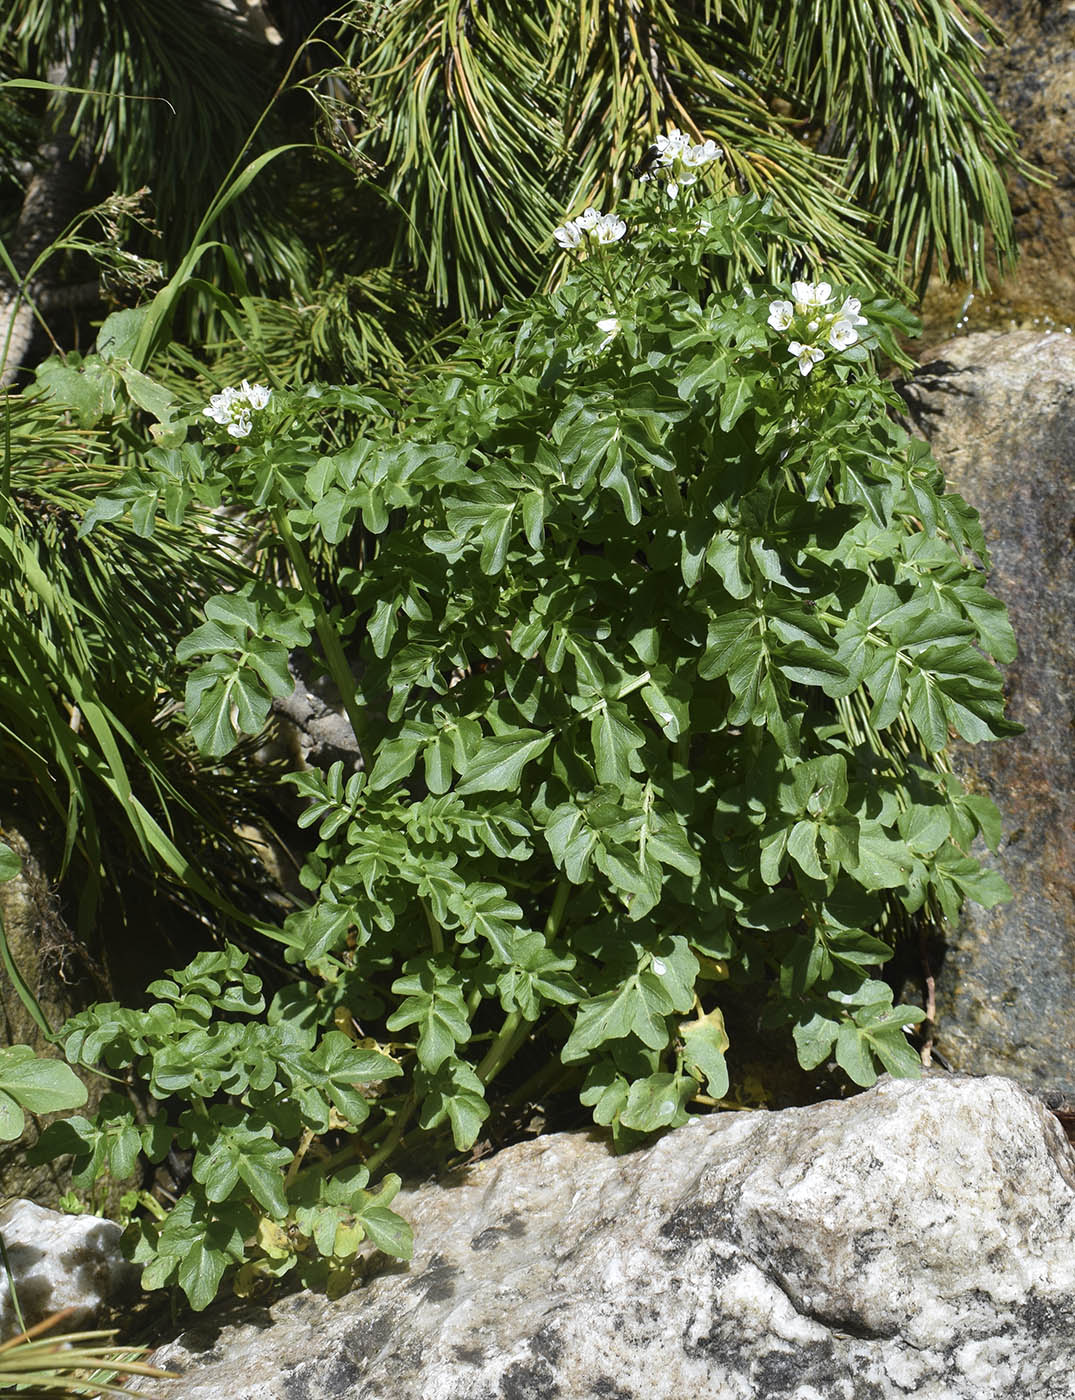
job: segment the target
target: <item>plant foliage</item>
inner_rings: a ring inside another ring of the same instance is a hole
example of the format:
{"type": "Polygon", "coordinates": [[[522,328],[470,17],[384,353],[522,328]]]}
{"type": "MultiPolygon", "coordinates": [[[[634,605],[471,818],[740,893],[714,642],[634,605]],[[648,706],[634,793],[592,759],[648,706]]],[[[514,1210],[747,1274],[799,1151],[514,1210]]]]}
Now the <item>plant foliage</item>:
{"type": "Polygon", "coordinates": [[[594,1115],[624,1145],[727,1093],[725,1008],[732,998],[792,1039],[806,1068],[832,1057],[857,1084],[919,1070],[904,1030],[924,1013],[896,1004],[879,971],[893,951],[883,935],[887,907],[955,913],[963,897],[993,904],[1007,890],[969,854],[974,839],[998,840],[997,812],[938,763],[952,732],[973,743],[1009,734],[996,665],[1015,654],[1004,607],[983,588],[987,551],[976,512],[947,489],[926,448],[895,423],[896,397],[873,363],[912,322],[893,302],[842,286],[743,287],[737,272],[797,243],[769,202],[653,185],[612,219],[556,292],[511,304],[475,329],[407,398],[327,385],[278,392],[247,384],[169,422],[169,447],[148,455],[86,515],[84,533],[128,511],[147,535],[159,510],[177,527],[193,504],[228,500],[264,515],[291,567],[291,587],[250,584],[208,600],[203,623],[181,643],[188,722],[201,749],[217,756],[260,728],[273,698],[289,690],[288,649],[315,646],[340,689],[361,753],[361,769],[293,774],[317,843],[303,874],[311,899],[277,934],[299,975],[262,1022],[260,987],[227,952],[156,985],[148,1012],[101,1006],[68,1024],[65,1045],[74,1059],[134,1069],[163,1103],[176,1096],[193,1107],[139,1127],[121,1113],[64,1127],[84,1173],[105,1157],[116,1174],[175,1139],[195,1149],[194,1186],[138,1246],[152,1284],[176,1278],[200,1307],[258,1232],[263,1259],[295,1262],[277,1232],[296,1226],[323,1253],[341,1237],[296,1206],[299,1182],[319,1183],[302,1210],[364,1210],[329,1193],[366,1189],[366,1180],[302,1167],[302,1134],[354,1133],[343,1154],[372,1176],[415,1125],[465,1151],[480,1137],[497,1081],[558,1057],[594,1115]],[[340,562],[341,606],[328,615],[308,565],[312,549],[343,552],[356,532],[373,541],[361,568],[340,562]],[[333,436],[345,414],[364,422],[345,442],[333,436]]]}
{"type": "Polygon", "coordinates": [[[143,1012],[103,1003],[70,1019],[63,1032],[69,1060],[91,1067],[103,1062],[111,1071],[134,1071],[156,1100],[187,1106],[140,1122],[127,1096],[106,1094],[92,1121],[79,1115],[49,1126],[30,1155],[36,1161],[70,1153],[75,1186],[89,1187],[106,1171],[117,1181],[132,1175],[140,1153],[158,1163],[176,1148],[192,1153],[192,1183],[173,1210],[132,1224],[127,1235],[134,1259],[146,1265],[143,1282],[148,1289],[178,1283],[195,1309],[203,1309],[216,1294],[226,1269],[245,1264],[247,1281],[259,1271],[276,1277],[301,1263],[306,1282],[329,1283],[332,1266],[351,1259],[365,1238],[401,1257],[410,1257],[410,1228],[387,1207],[400,1186],[398,1177],[385,1177],[376,1193],[364,1190],[370,1172],[362,1165],[338,1166],[330,1178],[318,1161],[300,1165],[313,1135],[349,1127],[353,1132],[367,1119],[376,1086],[402,1073],[400,1066],[378,1051],[357,1046],[339,1030],[321,1034],[301,999],[284,993],[267,1010],[259,978],[245,970],[248,955],[229,945],[150,985],[148,992],[157,999],[143,1012]]]}

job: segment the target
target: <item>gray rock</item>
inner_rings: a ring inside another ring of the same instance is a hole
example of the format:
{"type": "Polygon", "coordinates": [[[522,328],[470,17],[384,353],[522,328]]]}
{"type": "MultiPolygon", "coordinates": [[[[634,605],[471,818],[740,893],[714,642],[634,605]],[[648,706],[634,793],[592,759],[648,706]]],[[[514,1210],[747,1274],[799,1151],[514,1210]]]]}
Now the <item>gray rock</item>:
{"type": "Polygon", "coordinates": [[[220,1327],[209,1318],[152,1359],[187,1374],[181,1381],[138,1386],[174,1400],[576,1400],[680,1400],[686,1396],[741,1400],[884,1400],[913,1393],[920,1400],[1069,1400],[1075,1392],[1075,1156],[1055,1121],[1010,1080],[932,1076],[923,1081],[885,1081],[860,1097],[778,1112],[747,1112],[699,1118],[645,1150],[617,1159],[595,1135],[558,1134],[520,1145],[404,1196],[399,1206],[416,1227],[416,1258],[409,1268],[397,1264],[337,1303],[302,1293],[220,1327]]]}
{"type": "Polygon", "coordinates": [[[955,489],[979,510],[993,559],[989,586],[1008,606],[1019,645],[1019,657],[1005,672],[1009,714],[1027,728],[1018,738],[958,749],[955,766],[971,787],[988,792],[1003,813],[1005,840],[995,864],[1013,888],[1014,901],[989,911],[970,904],[951,939],[938,986],[939,1047],[954,1068],[967,1072],[1008,1074],[1058,1102],[1075,1100],[1075,885],[1075,748],[1073,737],[1075,674],[1075,495],[1075,340],[1062,334],[1011,333],[970,335],[939,347],[909,389],[913,405],[939,463],[955,489]]]}
{"type": "Polygon", "coordinates": [[[63,1329],[70,1332],[76,1325],[92,1327],[101,1319],[104,1309],[136,1294],[142,1269],[124,1259],[119,1248],[120,1225],[93,1215],[65,1215],[43,1208],[27,1200],[13,1200],[0,1209],[0,1234],[3,1238],[10,1275],[0,1270],[0,1338],[8,1338],[21,1330],[11,1294],[12,1279],[19,1308],[27,1328],[65,1307],[76,1308],[63,1329]]]}

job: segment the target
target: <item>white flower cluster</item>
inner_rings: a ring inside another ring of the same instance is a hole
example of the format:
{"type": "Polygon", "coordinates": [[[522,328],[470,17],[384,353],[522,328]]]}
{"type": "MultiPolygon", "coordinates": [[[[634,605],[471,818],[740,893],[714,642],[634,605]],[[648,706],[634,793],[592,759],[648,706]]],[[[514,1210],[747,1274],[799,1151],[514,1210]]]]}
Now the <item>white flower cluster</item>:
{"type": "Polygon", "coordinates": [[[859,339],[856,327],[867,324],[866,318],[860,315],[861,302],[849,296],[838,310],[826,310],[834,300],[831,285],[825,282],[815,284],[799,281],[791,285],[792,300],[775,300],[770,303],[768,324],[777,331],[795,330],[802,339],[789,340],[788,351],[798,362],[800,374],[806,376],[825,356],[825,347],[838,351],[845,350],[859,339]]]}
{"type": "Polygon", "coordinates": [[[265,408],[269,401],[271,389],[259,384],[252,385],[244,379],[240,388],[227,387],[220,393],[212,396],[204,414],[225,428],[230,435],[237,438],[249,436],[253,426],[252,413],[265,408]]]}
{"type": "Polygon", "coordinates": [[[571,250],[584,246],[611,244],[623,237],[626,232],[626,223],[613,213],[602,213],[590,206],[578,217],[555,229],[554,238],[564,250],[571,250]]]}
{"type": "Polygon", "coordinates": [[[651,179],[661,168],[670,171],[667,189],[670,197],[675,198],[680,188],[692,185],[698,180],[700,171],[719,157],[722,151],[711,138],[700,144],[691,143],[691,137],[674,127],[668,134],[656,136],[654,143],[656,154],[650,171],[640,177],[644,180],[651,179]]]}

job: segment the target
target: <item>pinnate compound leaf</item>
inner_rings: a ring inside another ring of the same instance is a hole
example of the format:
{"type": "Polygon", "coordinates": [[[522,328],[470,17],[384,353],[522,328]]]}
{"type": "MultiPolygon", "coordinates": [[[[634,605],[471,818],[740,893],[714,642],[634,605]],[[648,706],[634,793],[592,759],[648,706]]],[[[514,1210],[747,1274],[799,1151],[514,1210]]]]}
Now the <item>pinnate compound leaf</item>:
{"type": "Polygon", "coordinates": [[[405,964],[404,975],[392,983],[393,994],[406,997],[403,1003],[387,1020],[388,1029],[395,1031],[414,1025],[418,1028],[417,1056],[427,1072],[436,1073],[454,1051],[455,1046],[469,1040],[471,1032],[465,999],[455,969],[445,963],[415,959],[405,964]]]}
{"type": "Polygon", "coordinates": [[[677,936],[667,954],[650,959],[650,965],[637,972],[613,989],[584,1001],[579,1005],[573,1028],[560,1056],[566,1064],[581,1059],[605,1042],[633,1035],[653,1050],[663,1050],[669,1041],[668,1017],[674,1010],[687,1011],[691,1005],[693,983],[699,966],[685,939],[677,936]]]}
{"type": "Polygon", "coordinates": [[[418,1078],[423,1100],[419,1121],[423,1129],[431,1129],[446,1121],[450,1124],[456,1150],[464,1151],[473,1145],[490,1110],[485,1098],[485,1087],[470,1064],[452,1056],[444,1060],[433,1075],[420,1074],[418,1078]]]}

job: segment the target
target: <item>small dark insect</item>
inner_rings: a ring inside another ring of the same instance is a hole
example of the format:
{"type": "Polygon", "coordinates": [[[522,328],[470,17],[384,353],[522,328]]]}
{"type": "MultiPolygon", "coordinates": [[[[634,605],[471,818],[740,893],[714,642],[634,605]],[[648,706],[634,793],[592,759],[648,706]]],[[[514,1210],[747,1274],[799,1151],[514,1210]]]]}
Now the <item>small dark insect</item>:
{"type": "Polygon", "coordinates": [[[639,178],[643,175],[652,173],[656,166],[656,161],[660,151],[658,145],[652,145],[638,162],[631,168],[630,173],[634,178],[639,178]]]}

